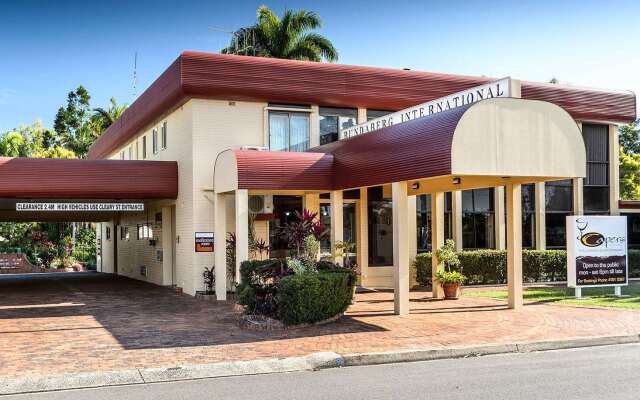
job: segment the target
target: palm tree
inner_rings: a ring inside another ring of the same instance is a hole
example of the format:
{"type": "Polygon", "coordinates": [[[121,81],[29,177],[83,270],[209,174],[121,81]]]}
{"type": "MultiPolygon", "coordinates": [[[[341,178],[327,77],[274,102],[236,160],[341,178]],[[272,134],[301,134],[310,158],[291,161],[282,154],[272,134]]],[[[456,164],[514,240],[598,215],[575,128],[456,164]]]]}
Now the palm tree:
{"type": "Polygon", "coordinates": [[[331,62],[337,61],[338,53],[331,42],[322,35],[309,31],[321,27],[321,19],[315,12],[302,10],[295,12],[287,9],[281,19],[265,6],[260,6],[257,11],[257,23],[250,27],[241,28],[234,33],[230,45],[222,50],[222,54],[233,54],[312,61],[318,62],[324,60],[331,62]]]}
{"type": "Polygon", "coordinates": [[[110,126],[123,114],[127,107],[127,104],[118,105],[115,98],[113,96],[110,100],[110,104],[108,109],[100,108],[95,108],[93,118],[97,125],[100,125],[100,131],[107,129],[110,126]]]}

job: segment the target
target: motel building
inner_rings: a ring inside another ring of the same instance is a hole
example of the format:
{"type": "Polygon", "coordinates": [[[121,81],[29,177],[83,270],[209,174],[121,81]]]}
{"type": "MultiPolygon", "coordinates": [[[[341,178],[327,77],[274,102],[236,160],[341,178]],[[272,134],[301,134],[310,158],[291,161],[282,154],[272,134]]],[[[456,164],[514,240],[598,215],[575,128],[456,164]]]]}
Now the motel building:
{"type": "Polygon", "coordinates": [[[202,271],[215,265],[217,298],[223,301],[241,262],[251,257],[284,256],[287,250],[277,229],[304,208],[316,212],[331,231],[321,250],[330,256],[336,243],[345,241],[357,244],[351,256],[357,263],[362,287],[395,289],[395,313],[408,313],[408,291],[414,280],[409,267],[415,254],[441,246],[448,237],[454,239],[458,249],[507,249],[508,257],[509,304],[514,309],[522,305],[522,249],[556,249],[566,247],[565,217],[572,214],[629,215],[630,247],[640,246],[640,203],[620,201],[618,177],[618,126],[636,120],[636,101],[634,93],[526,81],[510,78],[492,78],[194,52],[183,52],[92,146],[88,160],[0,159],[0,216],[4,220],[65,220],[98,222],[98,270],[177,288],[190,296],[203,289],[202,271]],[[121,209],[53,211],[16,209],[18,204],[45,202],[124,203],[121,209]],[[236,266],[227,274],[225,240],[228,232],[236,233],[236,266]],[[249,254],[249,232],[270,246],[270,254],[249,254]]]}

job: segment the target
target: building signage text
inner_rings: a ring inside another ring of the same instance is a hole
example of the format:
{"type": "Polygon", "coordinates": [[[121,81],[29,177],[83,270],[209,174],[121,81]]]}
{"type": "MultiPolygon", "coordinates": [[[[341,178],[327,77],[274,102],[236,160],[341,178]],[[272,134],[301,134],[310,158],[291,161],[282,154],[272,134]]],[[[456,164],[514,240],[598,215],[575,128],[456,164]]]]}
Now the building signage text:
{"type": "Polygon", "coordinates": [[[195,232],[195,252],[214,252],[214,232],[195,232]]]}
{"type": "Polygon", "coordinates": [[[511,96],[511,78],[505,78],[500,80],[478,86],[418,105],[351,127],[341,130],[340,135],[340,139],[345,139],[374,131],[386,127],[416,119],[477,102],[486,99],[511,96]]]}
{"type": "Polygon", "coordinates": [[[47,212],[137,212],[144,211],[144,203],[16,203],[16,211],[47,212]]]}

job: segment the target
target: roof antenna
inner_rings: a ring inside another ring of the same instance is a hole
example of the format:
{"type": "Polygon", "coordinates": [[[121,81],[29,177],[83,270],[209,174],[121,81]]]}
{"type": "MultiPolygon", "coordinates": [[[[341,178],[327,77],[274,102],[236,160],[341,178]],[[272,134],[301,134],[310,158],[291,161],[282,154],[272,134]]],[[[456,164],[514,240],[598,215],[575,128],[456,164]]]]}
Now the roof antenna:
{"type": "Polygon", "coordinates": [[[137,88],[137,50],[134,54],[134,59],[133,78],[132,86],[133,88],[133,97],[135,101],[135,99],[137,95],[136,86],[137,88]]]}

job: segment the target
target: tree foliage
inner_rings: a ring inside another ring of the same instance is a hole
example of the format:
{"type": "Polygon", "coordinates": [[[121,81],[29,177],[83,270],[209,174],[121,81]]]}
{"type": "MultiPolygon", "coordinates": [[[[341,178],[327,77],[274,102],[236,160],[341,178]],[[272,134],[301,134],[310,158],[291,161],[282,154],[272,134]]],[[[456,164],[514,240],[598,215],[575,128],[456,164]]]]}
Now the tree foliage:
{"type": "Polygon", "coordinates": [[[636,199],[640,199],[640,127],[640,119],[632,123],[624,126],[619,129],[620,152],[619,156],[620,166],[620,197],[627,200],[636,199]]]}
{"type": "Polygon", "coordinates": [[[257,23],[253,26],[241,28],[234,33],[230,45],[222,50],[221,53],[312,61],[319,62],[323,60],[331,62],[337,61],[339,54],[329,39],[313,31],[321,27],[321,19],[315,12],[302,10],[298,11],[286,10],[281,18],[264,5],[257,9],[257,23]]]}

